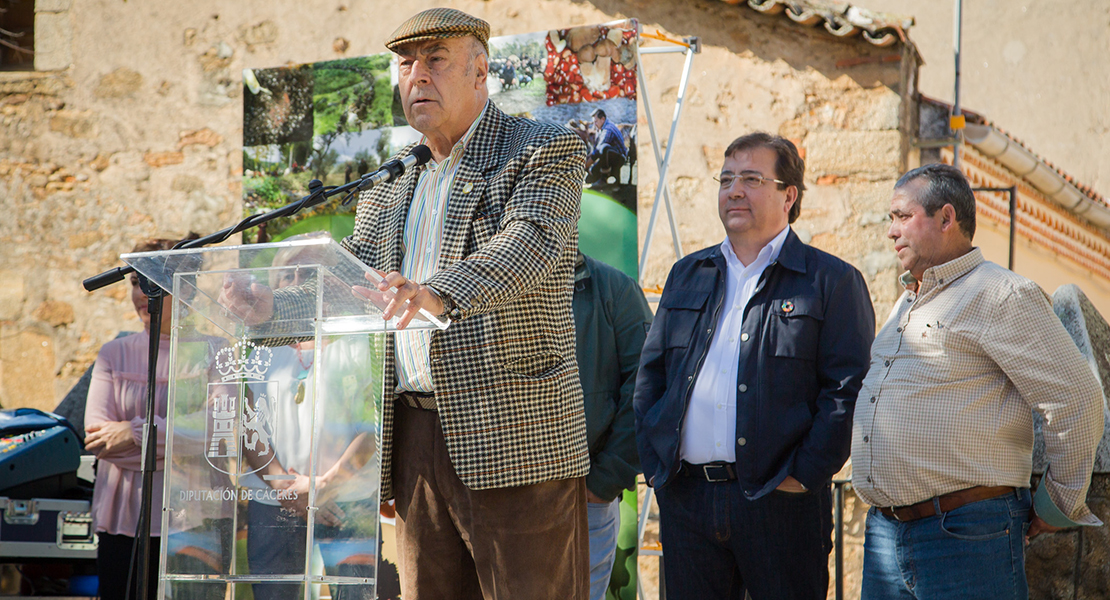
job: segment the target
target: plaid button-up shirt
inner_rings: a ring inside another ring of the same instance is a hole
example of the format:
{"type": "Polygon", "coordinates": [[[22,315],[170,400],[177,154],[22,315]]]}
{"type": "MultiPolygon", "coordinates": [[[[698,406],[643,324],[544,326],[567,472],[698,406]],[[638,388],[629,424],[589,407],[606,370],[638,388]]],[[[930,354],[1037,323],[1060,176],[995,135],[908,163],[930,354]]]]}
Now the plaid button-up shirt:
{"type": "Polygon", "coordinates": [[[1033,409],[1045,416],[1044,434],[1050,465],[1042,481],[1056,507],[1080,524],[1100,524],[1085,504],[1095,453],[1103,431],[1102,394],[1099,383],[1052,310],[1044,292],[1034,283],[984,259],[977,247],[962,257],[926,270],[916,292],[908,291],[900,298],[873,345],[871,365],[856,404],[852,446],[853,485],[862,499],[875,506],[904,506],[975,485],[1029,487],[1033,442],[1033,409]]]}

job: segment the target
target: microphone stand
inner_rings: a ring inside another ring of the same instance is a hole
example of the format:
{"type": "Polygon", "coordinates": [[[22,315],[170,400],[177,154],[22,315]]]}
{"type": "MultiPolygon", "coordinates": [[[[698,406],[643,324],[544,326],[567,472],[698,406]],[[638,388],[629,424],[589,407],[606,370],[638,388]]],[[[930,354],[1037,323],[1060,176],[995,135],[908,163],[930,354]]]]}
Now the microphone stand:
{"type": "MultiPolygon", "coordinates": [[[[148,348],[148,362],[146,408],[146,421],[143,427],[142,454],[142,477],[139,518],[131,558],[126,596],[127,600],[144,600],[149,597],[150,578],[148,557],[151,542],[150,525],[152,517],[152,484],[156,467],[157,426],[154,421],[156,373],[161,329],[163,290],[140,273],[139,283],[148,300],[148,311],[151,321],[148,348]],[[130,598],[133,590],[138,592],[140,598],[130,598]]],[[[233,235],[279,217],[290,216],[306,208],[317,206],[333,196],[345,194],[342,204],[347,205],[358,192],[400,176],[407,168],[399,161],[391,161],[375,172],[341,186],[325,186],[316,178],[308,183],[309,194],[297,201],[271,211],[247,217],[235,225],[197,239],[180,242],[172,249],[186,249],[221,243],[233,235]]],[[[122,280],[136,269],[128,265],[114,268],[84,280],[83,287],[90,292],[122,280]]],[[[421,154],[410,168],[424,164],[430,156],[426,147],[421,153],[419,145],[411,155],[421,154]]]]}
{"type": "Polygon", "coordinates": [[[139,273],[139,285],[148,299],[147,309],[150,319],[150,328],[148,334],[148,357],[146,407],[143,435],[141,467],[142,474],[140,511],[130,559],[127,591],[125,598],[132,600],[145,600],[149,595],[149,568],[150,526],[152,518],[152,485],[156,469],[157,425],[153,418],[156,413],[155,387],[165,292],[151,280],[139,273]],[[131,598],[132,589],[140,591],[140,598],[131,598]],[[138,581],[138,586],[132,586],[132,581],[138,581]]]}

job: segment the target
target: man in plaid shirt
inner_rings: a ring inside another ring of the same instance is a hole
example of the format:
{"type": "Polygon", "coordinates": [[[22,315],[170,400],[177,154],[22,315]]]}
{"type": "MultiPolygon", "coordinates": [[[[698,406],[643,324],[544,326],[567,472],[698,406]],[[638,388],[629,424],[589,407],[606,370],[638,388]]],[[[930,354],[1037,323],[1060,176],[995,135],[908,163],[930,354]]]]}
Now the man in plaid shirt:
{"type": "Polygon", "coordinates": [[[980,250],[972,246],[977,204],[965,176],[955,167],[934,163],[908,172],[897,182],[891,202],[889,237],[893,240],[907,288],[872,345],[871,366],[857,399],[852,444],[853,484],[859,496],[872,505],[867,518],[862,595],[863,599],[1027,598],[1024,567],[1025,537],[1079,525],[1102,525],[1085,504],[1095,453],[1103,431],[1103,398],[1099,382],[1053,312],[1045,294],[1036,284],[984,259],[980,250]],[[1049,463],[1034,500],[1029,492],[1033,442],[1032,410],[1044,415],[1043,432],[1049,463]]]}

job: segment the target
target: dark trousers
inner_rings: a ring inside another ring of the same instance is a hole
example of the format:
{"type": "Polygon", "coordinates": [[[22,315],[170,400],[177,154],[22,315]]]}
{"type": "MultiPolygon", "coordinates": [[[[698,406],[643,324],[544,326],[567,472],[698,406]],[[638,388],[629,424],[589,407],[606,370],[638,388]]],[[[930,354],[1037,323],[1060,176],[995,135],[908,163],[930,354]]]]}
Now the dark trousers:
{"type": "Polygon", "coordinates": [[[589,587],[589,549],[584,477],[516,487],[471,491],[459,479],[448,455],[437,412],[408,407],[397,401],[395,414],[392,482],[396,500],[397,526],[402,596],[405,600],[478,599],[587,600],[589,587]]]}
{"type": "Polygon", "coordinates": [[[824,600],[827,595],[829,577],[827,560],[831,547],[831,494],[829,486],[799,494],[774,491],[760,499],[748,500],[737,482],[711,482],[680,474],[656,493],[660,511],[666,594],[670,600],[744,599],[745,589],[753,600],[824,600]]]}
{"type": "MultiPolygon", "coordinates": [[[[99,583],[99,595],[102,600],[123,600],[127,597],[129,566],[135,541],[134,537],[98,532],[97,572],[99,583]]],[[[151,537],[147,560],[149,565],[148,580],[148,592],[145,596],[146,600],[155,600],[157,595],[160,548],[160,537],[151,537]]],[[[138,594],[133,583],[131,600],[138,600],[143,597],[138,594]]],[[[132,577],[132,582],[137,578],[137,574],[132,577]]]]}
{"type": "Polygon", "coordinates": [[[585,180],[586,183],[605,182],[608,176],[612,176],[618,178],[616,183],[620,183],[620,170],[626,161],[625,156],[607,145],[603,145],[598,148],[600,153],[597,160],[592,164],[588,170],[585,180]]]}

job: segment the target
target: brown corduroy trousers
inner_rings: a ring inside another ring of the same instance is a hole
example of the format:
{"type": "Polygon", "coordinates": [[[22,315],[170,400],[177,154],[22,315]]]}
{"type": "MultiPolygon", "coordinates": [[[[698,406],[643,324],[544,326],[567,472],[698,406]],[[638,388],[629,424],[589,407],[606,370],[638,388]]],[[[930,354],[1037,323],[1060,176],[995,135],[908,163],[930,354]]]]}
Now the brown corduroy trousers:
{"type": "Polygon", "coordinates": [[[589,592],[589,549],[584,477],[516,487],[471,491],[460,480],[449,458],[437,411],[411,408],[398,400],[395,411],[392,483],[396,500],[398,546],[402,595],[405,600],[481,599],[486,600],[587,600],[589,592]]]}

